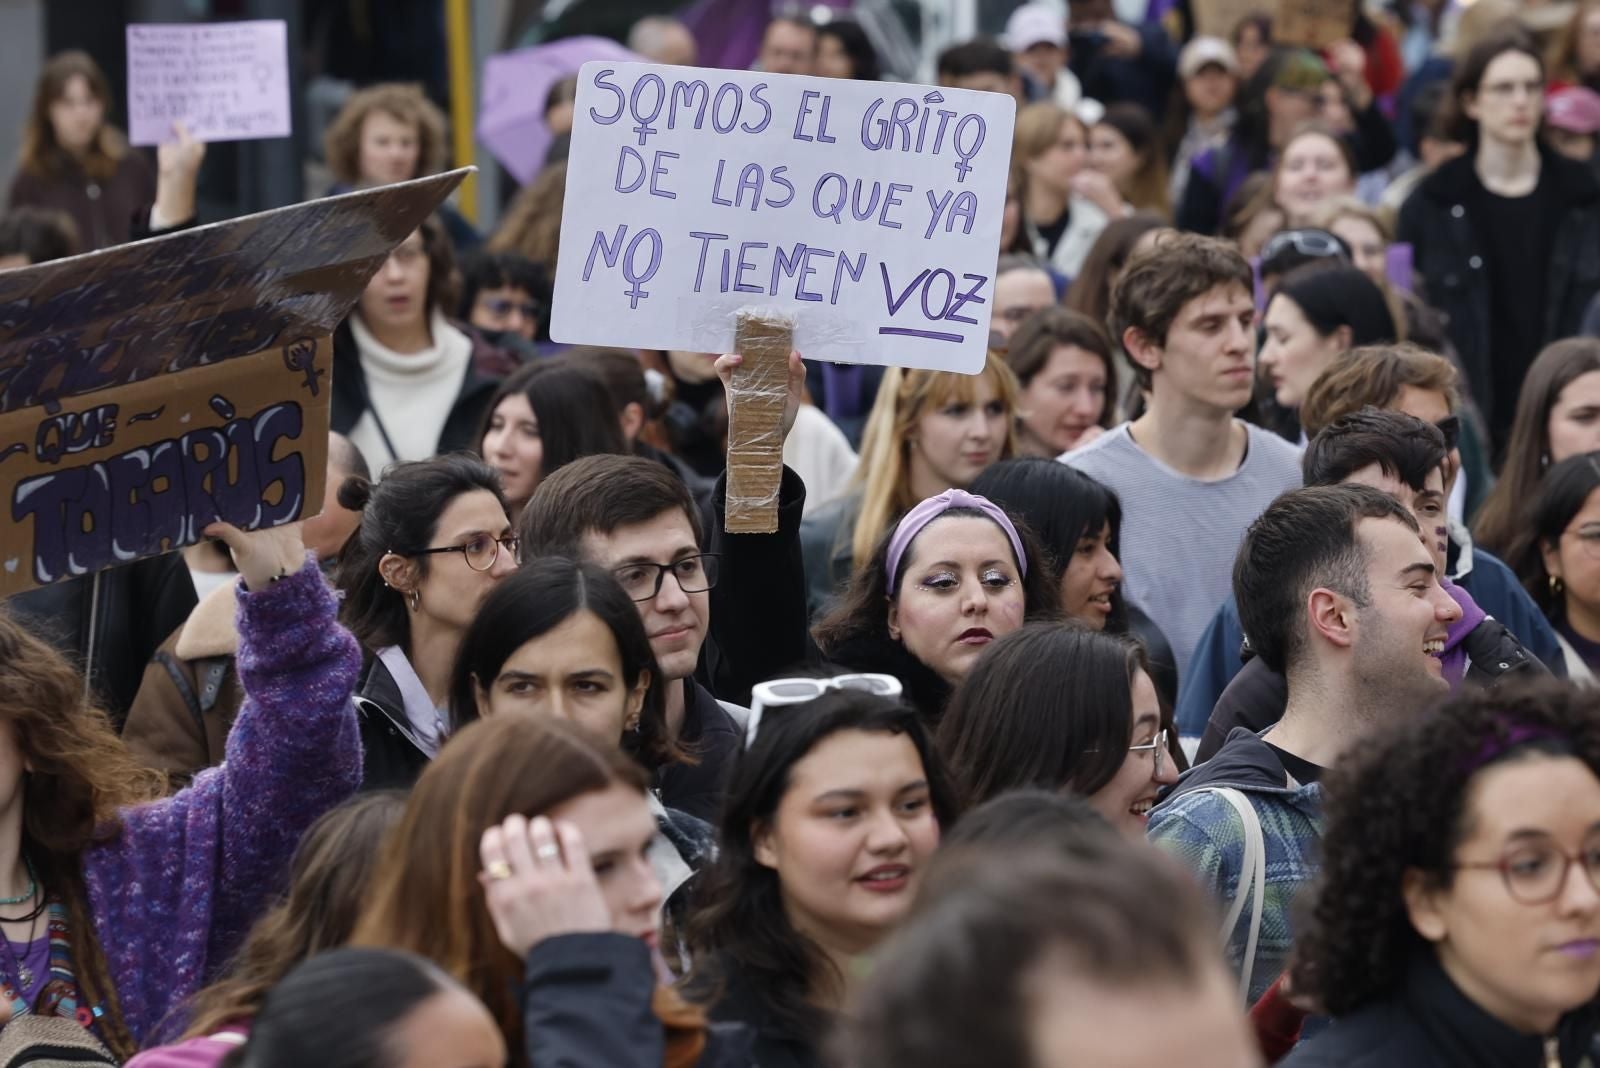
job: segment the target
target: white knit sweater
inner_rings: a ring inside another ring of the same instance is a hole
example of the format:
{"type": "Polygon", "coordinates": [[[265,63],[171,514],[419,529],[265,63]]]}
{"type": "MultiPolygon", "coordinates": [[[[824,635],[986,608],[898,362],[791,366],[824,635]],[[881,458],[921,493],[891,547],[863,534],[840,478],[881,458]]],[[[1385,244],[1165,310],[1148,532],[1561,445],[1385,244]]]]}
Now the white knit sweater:
{"type": "Polygon", "coordinates": [[[471,340],[436,310],[429,324],[433,346],[413,354],[399,354],[379,343],[357,313],[348,318],[365,377],[370,405],[348,435],[376,471],[394,460],[422,460],[436,455],[440,435],[454,405],[472,353],[471,340]],[[394,449],[385,443],[384,431],[394,449]]]}

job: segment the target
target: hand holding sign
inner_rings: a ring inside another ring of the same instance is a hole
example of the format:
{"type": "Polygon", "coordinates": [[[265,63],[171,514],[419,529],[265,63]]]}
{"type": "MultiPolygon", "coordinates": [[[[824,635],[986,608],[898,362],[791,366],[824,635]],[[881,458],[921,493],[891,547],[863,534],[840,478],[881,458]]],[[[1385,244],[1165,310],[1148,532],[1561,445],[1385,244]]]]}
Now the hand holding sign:
{"type": "Polygon", "coordinates": [[[195,138],[202,141],[229,141],[284,137],[290,134],[289,80],[286,24],[281,20],[182,24],[132,24],[127,27],[129,138],[134,145],[164,144],[175,139],[174,123],[185,122],[195,138]]]}
{"type": "Polygon", "coordinates": [[[758,305],[794,319],[794,346],[816,359],[977,373],[983,367],[1015,108],[1010,96],[953,89],[628,63],[590,62],[580,72],[550,333],[559,342],[708,352],[731,349],[737,314],[758,305]]]}
{"type": "Polygon", "coordinates": [[[227,522],[219,521],[206,526],[204,536],[222,540],[228,547],[236,567],[250,592],[258,592],[273,582],[299,571],[306,563],[302,521],[271,528],[265,528],[247,532],[227,522]]]}

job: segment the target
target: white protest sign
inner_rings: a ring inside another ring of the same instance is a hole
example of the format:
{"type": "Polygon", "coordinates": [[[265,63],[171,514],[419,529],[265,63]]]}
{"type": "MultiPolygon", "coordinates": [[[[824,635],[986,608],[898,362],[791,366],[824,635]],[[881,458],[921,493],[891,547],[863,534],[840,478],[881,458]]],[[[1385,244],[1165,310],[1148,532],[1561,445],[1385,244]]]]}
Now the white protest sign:
{"type": "Polygon", "coordinates": [[[281,20],[182,24],[129,24],[126,29],[130,141],[135,145],[151,145],[174,141],[173,122],[182,121],[198,141],[231,141],[284,137],[291,133],[286,24],[281,20]]]}
{"type": "Polygon", "coordinates": [[[1015,108],[1010,96],[955,89],[643,64],[589,62],[580,69],[550,335],[560,342],[713,352],[731,349],[736,310],[769,309],[795,316],[795,348],[816,359],[978,373],[984,365],[1015,108]]]}

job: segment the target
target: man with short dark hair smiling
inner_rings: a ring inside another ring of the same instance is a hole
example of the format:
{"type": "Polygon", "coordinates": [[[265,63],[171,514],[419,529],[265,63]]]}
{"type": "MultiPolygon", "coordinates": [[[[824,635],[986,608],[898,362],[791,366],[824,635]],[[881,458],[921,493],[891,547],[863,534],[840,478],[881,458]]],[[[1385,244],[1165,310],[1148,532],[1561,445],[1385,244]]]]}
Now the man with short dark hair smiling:
{"type": "Polygon", "coordinates": [[[1245,906],[1228,938],[1231,962],[1248,975],[1246,998],[1252,1005],[1284,970],[1292,943],[1290,912],[1295,895],[1316,876],[1322,824],[1319,778],[1350,746],[1396,715],[1414,714],[1448,689],[1439,655],[1462,610],[1438,582],[1438,566],[1411,512],[1392,496],[1370,486],[1348,484],[1297,489],[1281,496],[1250,526],[1234,564],[1233,583],[1242,619],[1260,660],[1287,679],[1287,705],[1280,721],[1263,735],[1236,728],[1216,756],[1190,771],[1150,816],[1149,839],[1193,870],[1201,883],[1224,905],[1244,896],[1245,906]],[[1247,869],[1244,856],[1258,834],[1264,867],[1247,869]]]}

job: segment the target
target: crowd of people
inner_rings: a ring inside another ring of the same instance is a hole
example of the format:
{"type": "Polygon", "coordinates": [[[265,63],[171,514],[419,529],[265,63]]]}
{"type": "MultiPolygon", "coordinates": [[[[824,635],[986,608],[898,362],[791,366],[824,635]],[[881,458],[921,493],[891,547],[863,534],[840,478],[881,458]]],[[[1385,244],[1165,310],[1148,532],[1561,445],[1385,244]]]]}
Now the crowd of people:
{"type": "MultiPolygon", "coordinates": [[[[1220,37],[1195,34],[1188,4],[1017,4],[1001,36],[953,43],[936,60],[941,86],[1015,95],[1018,105],[985,364],[977,375],[789,358],[776,534],[726,530],[727,397],[740,355],[562,347],[548,333],[564,194],[575,81],[557,82],[544,103],[550,156],[489,235],[448,205],[397,244],[334,334],[326,497],[314,519],[262,531],[213,523],[196,546],[10,597],[0,636],[0,1063],[96,1063],[158,1068],[617,1066],[621,1068],[902,1068],[1600,1065],[1600,64],[1600,2],[1361,4],[1345,37],[1316,49],[1280,42],[1265,11],[1220,37]]],[[[108,123],[113,89],[89,56],[66,52],[45,64],[0,228],[0,268],[18,268],[194,225],[205,147],[186,132],[147,156],[108,123]]],[[[449,148],[447,119],[418,87],[379,83],[352,94],[323,146],[336,194],[438,173],[449,148]]],[[[755,65],[766,72],[873,80],[887,76],[867,21],[773,17],[755,65]]],[[[656,15],[636,23],[627,45],[656,62],[693,63],[697,41],[681,22],[656,15]]]]}

